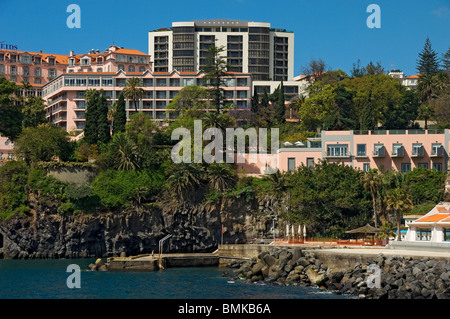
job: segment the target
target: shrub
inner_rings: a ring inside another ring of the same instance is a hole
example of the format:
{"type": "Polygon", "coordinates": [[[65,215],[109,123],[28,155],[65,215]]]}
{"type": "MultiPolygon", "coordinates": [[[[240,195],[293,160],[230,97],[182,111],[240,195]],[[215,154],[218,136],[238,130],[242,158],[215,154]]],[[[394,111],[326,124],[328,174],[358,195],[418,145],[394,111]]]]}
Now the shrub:
{"type": "Polygon", "coordinates": [[[122,206],[129,206],[132,201],[136,200],[136,195],[139,194],[140,198],[145,197],[147,200],[160,191],[163,185],[164,177],[160,172],[147,170],[133,171],[123,171],[107,170],[100,173],[94,180],[91,185],[93,189],[93,193],[98,196],[102,204],[110,208],[122,206]],[[146,190],[147,194],[142,194],[141,190],[145,188],[146,190]]]}

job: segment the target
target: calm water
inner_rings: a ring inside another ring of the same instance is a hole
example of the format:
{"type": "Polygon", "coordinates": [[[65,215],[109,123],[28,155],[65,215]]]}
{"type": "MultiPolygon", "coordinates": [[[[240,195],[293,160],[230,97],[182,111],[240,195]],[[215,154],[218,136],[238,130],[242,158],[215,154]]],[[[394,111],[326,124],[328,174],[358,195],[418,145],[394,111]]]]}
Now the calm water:
{"type": "Polygon", "coordinates": [[[154,272],[97,272],[87,271],[89,263],[93,264],[94,260],[86,259],[77,259],[75,260],[0,260],[0,299],[113,299],[257,299],[337,299],[349,297],[336,295],[310,287],[294,286],[284,286],[257,284],[249,284],[241,281],[229,282],[229,278],[222,277],[223,269],[215,268],[175,268],[154,272]],[[69,264],[78,264],[81,269],[81,288],[69,289],[66,284],[67,277],[73,274],[66,271],[69,264]]]}

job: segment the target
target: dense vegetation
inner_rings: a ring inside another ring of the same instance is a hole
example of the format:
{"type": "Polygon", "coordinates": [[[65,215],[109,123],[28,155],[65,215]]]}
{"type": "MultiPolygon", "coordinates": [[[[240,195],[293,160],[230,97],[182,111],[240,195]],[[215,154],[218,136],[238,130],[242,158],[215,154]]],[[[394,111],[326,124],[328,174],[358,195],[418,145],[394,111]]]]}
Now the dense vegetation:
{"type": "MultiPolygon", "coordinates": [[[[20,95],[20,88],[0,77],[0,133],[14,140],[19,160],[8,162],[0,168],[0,219],[7,219],[16,213],[25,215],[30,211],[29,202],[35,198],[57,202],[60,212],[78,213],[95,211],[100,209],[117,210],[124,208],[142,209],[164,199],[180,203],[203,203],[227,198],[241,198],[249,202],[259,196],[273,196],[283,203],[280,215],[291,222],[307,224],[311,235],[343,237],[346,230],[369,222],[378,226],[398,223],[403,213],[414,212],[424,213],[442,199],[446,174],[421,168],[405,173],[372,170],[365,172],[343,165],[320,162],[311,168],[300,166],[296,171],[269,175],[261,178],[237,175],[236,165],[221,163],[173,163],[169,152],[176,142],[170,139],[175,128],[183,127],[193,130],[195,119],[202,119],[203,129],[237,127],[279,127],[282,142],[304,140],[320,129],[329,130],[391,128],[402,129],[414,127],[417,119],[435,119],[439,127],[448,127],[449,119],[433,117],[448,109],[448,57],[443,69],[433,66],[434,56],[428,40],[419,63],[421,78],[418,90],[406,90],[398,81],[387,76],[379,64],[362,67],[355,65],[350,77],[341,70],[317,72],[308,90],[309,97],[298,96],[291,104],[298,114],[299,124],[285,123],[283,84],[272,94],[255,95],[252,100],[252,116],[239,121],[233,117],[232,106],[226,105],[218,87],[207,88],[192,86],[184,88],[168,106],[168,112],[175,111],[180,115],[167,126],[158,127],[148,115],[138,112],[125,121],[125,99],[137,109],[138,101],[142,96],[138,81],[131,78],[116,104],[110,104],[102,91],[89,90],[86,94],[87,104],[85,137],[77,142],[71,142],[67,133],[59,128],[44,122],[42,101],[20,95]],[[92,167],[98,174],[91,184],[81,185],[63,183],[46,174],[46,169],[56,160],[64,161],[59,166],[75,166],[92,167]]],[[[223,63],[219,56],[215,70],[213,60],[208,67],[209,79],[217,84],[223,74],[223,63]]],[[[217,57],[221,50],[212,51],[217,57]]]]}

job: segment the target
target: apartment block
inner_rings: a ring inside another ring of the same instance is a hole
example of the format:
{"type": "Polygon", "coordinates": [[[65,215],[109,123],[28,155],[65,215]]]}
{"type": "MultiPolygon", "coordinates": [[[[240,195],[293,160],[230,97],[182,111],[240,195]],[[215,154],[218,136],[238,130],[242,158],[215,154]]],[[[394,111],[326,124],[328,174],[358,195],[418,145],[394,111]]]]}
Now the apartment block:
{"type": "Polygon", "coordinates": [[[294,33],[281,29],[272,29],[270,23],[234,20],[227,20],[215,19],[213,20],[202,20],[183,22],[173,22],[170,29],[164,28],[149,32],[149,49],[155,72],[167,72],[175,69],[180,72],[198,72],[207,63],[208,49],[213,44],[224,47],[223,55],[229,67],[227,71],[250,73],[254,81],[283,80],[293,80],[294,60],[294,33]]]}

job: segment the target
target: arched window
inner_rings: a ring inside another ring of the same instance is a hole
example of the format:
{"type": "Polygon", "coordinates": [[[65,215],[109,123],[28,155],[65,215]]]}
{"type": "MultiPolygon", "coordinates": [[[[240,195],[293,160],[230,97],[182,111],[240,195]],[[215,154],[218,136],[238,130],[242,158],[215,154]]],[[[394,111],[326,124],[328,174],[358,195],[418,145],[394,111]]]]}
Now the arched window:
{"type": "Polygon", "coordinates": [[[118,69],[123,71],[124,69],[124,65],[118,65],[118,69]]]}
{"type": "Polygon", "coordinates": [[[128,68],[128,72],[135,72],[135,67],[132,65],[131,64],[128,68]]]}

